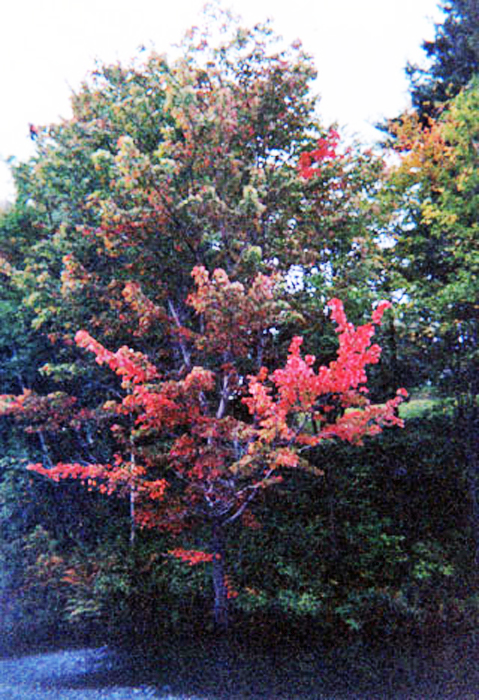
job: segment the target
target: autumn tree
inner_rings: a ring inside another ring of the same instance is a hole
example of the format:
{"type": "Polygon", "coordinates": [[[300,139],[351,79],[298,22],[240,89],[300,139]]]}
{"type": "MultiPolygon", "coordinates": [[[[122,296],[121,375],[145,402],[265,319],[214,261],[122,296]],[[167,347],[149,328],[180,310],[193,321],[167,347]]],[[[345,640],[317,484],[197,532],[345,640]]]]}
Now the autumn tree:
{"type": "MultiPolygon", "coordinates": [[[[365,436],[377,434],[385,426],[403,424],[395,412],[405,392],[381,406],[373,406],[367,398],[365,367],[378,361],[380,348],[370,342],[375,329],[371,323],[355,329],[347,320],[340,301],[330,302],[339,337],[338,359],[315,370],[316,357],[301,354],[302,338],[293,338],[285,365],[270,372],[263,365],[242,387],[241,359],[256,350],[257,329],[266,330],[276,319],[272,290],[273,280],[259,275],[247,292],[240,283],[231,283],[224,271],[218,268],[210,279],[204,268],[194,268],[198,289],[187,301],[203,317],[204,331],[181,340],[185,363],[183,377],[162,379],[159,371],[144,355],[124,346],[113,354],[84,331],[77,332],[76,343],[94,354],[98,364],[107,364],[121,379],[125,395],[121,401],[107,401],[102,409],[117,419],[110,427],[120,447],[110,464],[59,463],[53,467],[37,464],[28,468],[52,479],[76,478],[106,494],[128,492],[136,524],[179,532],[206,523],[209,534],[206,551],[171,550],[170,554],[192,563],[212,561],[216,623],[226,626],[228,589],[225,568],[224,529],[243,515],[257,493],[281,480],[282,468],[303,468],[319,475],[323,472],[302,453],[334,438],[360,444],[365,436]],[[238,413],[237,401],[246,406],[251,419],[238,413]]],[[[3,396],[2,411],[24,419],[36,414],[36,405],[28,405],[28,394],[19,397],[3,396]]],[[[388,303],[383,303],[373,313],[373,322],[378,324],[388,303]]],[[[60,410],[50,399],[49,421],[60,410]]],[[[81,412],[73,418],[82,421],[81,412]]],[[[185,327],[183,336],[191,335],[185,327]]]]}
{"type": "MultiPolygon", "coordinates": [[[[224,529],[243,518],[257,495],[281,478],[281,470],[302,468],[321,474],[314,453],[321,442],[334,439],[356,442],[398,422],[395,410],[402,396],[380,407],[367,400],[365,367],[378,361],[379,347],[371,344],[373,324],[350,325],[337,298],[341,296],[359,320],[376,295],[374,276],[375,212],[370,203],[383,169],[382,162],[355,148],[343,148],[336,128],[325,128],[317,118],[310,83],[316,73],[299,44],[283,50],[267,25],[248,30],[227,23],[223,43],[215,47],[196,29],[186,37],[182,57],[173,63],[155,53],[141,65],[104,67],[95,72],[72,99],[73,118],[38,131],[37,156],[15,170],[18,190],[17,210],[25,214],[29,225],[15,230],[0,221],[4,238],[3,273],[31,315],[33,328],[49,340],[52,353],[41,369],[47,385],[31,382],[20,395],[3,395],[2,412],[25,424],[29,434],[41,440],[41,456],[33,470],[57,480],[75,476],[92,489],[126,495],[130,503],[132,544],[139,525],[163,528],[172,533],[197,532],[204,548],[176,548],[169,554],[190,562],[212,561],[216,620],[223,625],[227,619],[224,529]],[[338,355],[324,310],[330,299],[340,341],[338,355]],[[324,364],[301,352],[302,337],[324,364]],[[75,344],[90,352],[80,356],[75,344]]],[[[373,311],[373,323],[378,323],[387,303],[373,311]]]]}
{"type": "MultiPolygon", "coordinates": [[[[183,46],[183,56],[174,63],[154,54],[141,65],[100,67],[72,99],[73,119],[39,130],[36,157],[16,170],[18,202],[30,219],[31,237],[18,236],[15,245],[22,262],[10,272],[36,317],[35,324],[46,332],[64,334],[66,327],[102,328],[108,334],[121,333],[117,315],[132,313],[122,294],[124,283],[135,281],[152,301],[163,306],[168,315],[191,288],[190,269],[202,264],[211,272],[218,266],[237,279],[250,280],[255,270],[287,272],[300,265],[303,288],[308,292],[297,296],[299,305],[311,298],[311,287],[321,296],[320,309],[328,296],[357,297],[358,308],[368,299],[369,251],[373,245],[374,217],[370,204],[383,163],[355,149],[342,148],[335,130],[323,128],[316,114],[316,101],[309,88],[315,73],[310,59],[298,45],[287,50],[279,47],[269,27],[257,27],[250,32],[231,25],[220,48],[211,48],[204,37],[193,31],[183,46]]],[[[304,327],[322,317],[315,306],[304,327]]]]}
{"type": "Polygon", "coordinates": [[[396,213],[392,221],[389,261],[393,289],[405,300],[397,309],[409,345],[420,353],[417,357],[422,369],[417,375],[420,383],[429,381],[455,402],[455,417],[463,442],[468,467],[473,528],[478,542],[477,479],[477,395],[479,391],[477,380],[478,358],[477,351],[478,329],[477,303],[479,292],[477,284],[478,274],[477,224],[478,132],[477,110],[479,106],[477,80],[450,102],[440,118],[430,120],[426,126],[415,112],[409,115],[396,130],[396,150],[402,160],[392,171],[387,196],[395,201],[396,213]]]}
{"type": "MultiPolygon", "coordinates": [[[[179,344],[171,354],[168,347],[178,328],[191,320],[192,310],[183,303],[192,287],[191,268],[200,264],[211,272],[221,266],[231,278],[249,284],[256,273],[276,271],[289,279],[287,323],[279,326],[273,353],[283,355],[294,332],[315,336],[315,343],[323,342],[327,327],[322,310],[328,298],[341,295],[356,320],[360,320],[362,310],[374,297],[368,253],[374,246],[374,217],[370,203],[383,164],[370,156],[340,146],[336,130],[323,128],[317,117],[309,83],[316,73],[299,45],[282,50],[268,26],[248,31],[226,23],[223,45],[212,49],[197,29],[186,38],[181,59],[171,63],[158,54],[128,67],[108,66],[97,69],[72,100],[73,118],[38,130],[37,155],[15,169],[18,194],[14,209],[2,222],[3,273],[34,328],[50,345],[49,357],[43,357],[41,382],[27,381],[27,389],[69,392],[93,406],[96,388],[109,380],[92,374],[71,350],[76,329],[82,328],[119,346],[135,336],[138,349],[171,360],[172,371],[182,354],[179,344]],[[146,298],[154,305],[146,313],[146,298]]],[[[85,435],[80,439],[85,458],[91,444],[85,435]]],[[[331,341],[324,350],[332,355],[331,341]]]]}

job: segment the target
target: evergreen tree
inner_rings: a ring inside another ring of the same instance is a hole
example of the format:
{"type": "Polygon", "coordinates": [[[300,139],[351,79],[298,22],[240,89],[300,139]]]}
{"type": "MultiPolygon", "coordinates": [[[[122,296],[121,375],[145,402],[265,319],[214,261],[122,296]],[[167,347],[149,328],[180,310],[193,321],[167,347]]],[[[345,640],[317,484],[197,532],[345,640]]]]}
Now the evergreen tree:
{"type": "Polygon", "coordinates": [[[422,116],[435,115],[442,104],[458,94],[461,88],[466,86],[474,75],[479,71],[479,6],[475,0],[447,0],[442,4],[446,16],[443,23],[436,26],[435,40],[423,42],[423,48],[432,64],[425,68],[409,64],[406,70],[411,82],[411,94],[413,106],[422,116]]]}

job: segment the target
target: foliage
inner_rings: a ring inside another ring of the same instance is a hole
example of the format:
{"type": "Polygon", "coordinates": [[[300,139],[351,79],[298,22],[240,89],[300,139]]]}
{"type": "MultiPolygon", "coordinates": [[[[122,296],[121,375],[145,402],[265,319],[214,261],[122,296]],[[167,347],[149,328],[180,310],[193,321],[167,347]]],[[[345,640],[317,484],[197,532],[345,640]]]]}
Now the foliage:
{"type": "MultiPolygon", "coordinates": [[[[248,394],[241,387],[234,362],[249,350],[249,342],[232,345],[236,338],[220,328],[226,329],[223,314],[230,315],[232,310],[227,304],[214,304],[214,321],[204,323],[205,333],[195,345],[205,348],[210,358],[221,339],[223,363],[212,364],[216,371],[203,366],[191,366],[184,379],[159,382],[160,372],[142,355],[124,347],[114,354],[81,330],[77,335],[77,343],[94,353],[98,364],[105,363],[121,377],[125,396],[121,402],[108,401],[104,408],[119,419],[111,427],[121,448],[111,464],[59,463],[55,466],[36,464],[29,468],[52,479],[78,478],[90,488],[97,488],[103,493],[128,493],[135,523],[180,532],[185,525],[206,522],[210,524],[216,613],[219,622],[225,614],[227,591],[225,583],[223,529],[242,515],[258,492],[280,480],[278,468],[310,467],[299,452],[335,438],[360,444],[364,436],[377,434],[383,426],[403,424],[394,412],[402,398],[402,393],[383,406],[373,406],[365,396],[366,365],[378,362],[380,347],[370,344],[374,325],[368,324],[356,329],[347,320],[340,302],[335,299],[331,304],[339,335],[338,359],[314,371],[315,356],[300,354],[301,337],[293,339],[285,367],[270,374],[272,387],[267,387],[268,371],[263,367],[256,376],[250,377],[248,394]],[[254,422],[241,420],[228,407],[235,397],[245,404],[254,422]]],[[[27,421],[29,431],[38,413],[38,402],[28,405],[29,395],[4,397],[2,411],[27,421]]],[[[199,291],[189,300],[208,319],[208,288],[210,280],[204,270],[195,268],[193,273],[199,279],[199,291]]],[[[49,396],[46,425],[51,432],[59,429],[69,412],[69,405],[56,406],[57,397],[49,396]]],[[[215,271],[213,292],[232,287],[224,271],[215,271]]],[[[242,313],[242,288],[238,285],[234,313],[242,313]]],[[[372,321],[379,323],[387,303],[377,306],[372,321]]],[[[195,563],[203,560],[181,550],[176,555],[195,563]]],[[[245,334],[254,327],[246,315],[245,334]]],[[[184,345],[184,356],[189,357],[192,349],[184,345]]],[[[253,323],[262,319],[261,305],[253,323]]],[[[266,285],[266,302],[270,300],[270,286],[266,285]]],[[[74,421],[83,419],[85,411],[81,411],[74,421]]],[[[230,329],[242,327],[240,320],[230,329]]]]}
{"type": "MultiPolygon", "coordinates": [[[[342,143],[336,128],[322,125],[310,87],[316,72],[299,44],[282,49],[268,25],[246,30],[227,20],[217,47],[199,29],[189,32],[177,62],[155,54],[133,64],[98,67],[73,98],[73,118],[38,130],[36,156],[16,169],[17,202],[0,217],[1,255],[0,329],[2,441],[6,455],[1,474],[3,592],[25,591],[25,620],[34,613],[35,600],[43,605],[46,617],[78,627],[96,622],[130,639],[194,623],[199,630],[210,627],[212,599],[217,622],[227,624],[228,613],[258,630],[305,623],[348,636],[352,630],[380,636],[464,617],[471,586],[472,492],[466,469],[470,454],[455,434],[450,412],[412,422],[403,437],[398,409],[407,392],[388,398],[404,380],[411,388],[427,380],[455,397],[472,396],[469,382],[476,360],[476,259],[474,250],[476,193],[477,90],[474,84],[426,126],[417,115],[404,118],[395,135],[399,164],[386,170],[382,160],[342,143]],[[392,308],[382,298],[403,300],[392,308]],[[379,344],[386,349],[379,369],[379,344]]],[[[17,618],[22,616],[21,596],[16,597],[17,618]]]]}
{"type": "MultiPolygon", "coordinates": [[[[45,381],[34,378],[21,387],[22,394],[4,393],[1,412],[26,426],[28,436],[37,437],[43,460],[34,469],[53,478],[78,477],[90,488],[129,496],[132,544],[138,525],[160,526],[176,533],[205,519],[209,525],[217,616],[225,615],[227,592],[223,567],[223,528],[240,518],[258,492],[279,480],[278,468],[310,467],[302,452],[334,437],[355,442],[399,420],[394,412],[402,396],[375,408],[365,395],[365,367],[378,361],[379,347],[370,344],[373,325],[351,326],[337,300],[332,307],[340,338],[339,358],[314,371],[314,355],[301,355],[299,329],[317,339],[318,351],[332,361],[335,347],[323,313],[326,301],[349,284],[354,305],[372,298],[371,290],[361,284],[369,269],[364,252],[374,245],[369,200],[383,165],[372,157],[340,146],[337,130],[320,125],[309,86],[315,71],[299,45],[279,50],[268,25],[248,30],[226,23],[221,44],[216,48],[194,30],[186,37],[182,58],[173,63],[154,53],[142,66],[99,68],[73,99],[73,118],[54,127],[38,128],[37,155],[15,171],[19,197],[10,219],[3,219],[3,273],[34,328],[50,341],[50,356],[41,369],[45,381]],[[96,364],[78,358],[73,340],[95,354],[96,364]],[[329,334],[327,353],[320,347],[329,334]],[[105,363],[117,376],[101,370],[105,363]]],[[[377,324],[387,304],[378,305],[372,319],[377,324]]]]}
{"type": "MultiPolygon", "coordinates": [[[[251,504],[246,527],[226,530],[227,584],[231,614],[240,629],[262,630],[265,634],[309,627],[325,639],[347,638],[354,630],[371,640],[395,639],[424,630],[432,637],[443,634],[443,630],[469,628],[474,624],[473,595],[476,586],[471,559],[472,534],[464,504],[468,498],[461,444],[447,415],[412,421],[402,430],[394,429],[366,442],[361,450],[343,443],[324,443],[313,459],[316,467],[326,472],[322,479],[304,470],[283,470],[283,480],[272,488],[262,490],[251,504]]],[[[134,550],[129,544],[127,531],[118,528],[118,519],[110,523],[113,531],[85,547],[71,541],[64,547],[55,546],[55,555],[61,558],[49,583],[62,598],[63,615],[73,630],[99,618],[102,628],[125,640],[142,640],[197,625],[199,632],[210,628],[212,562],[197,560],[199,545],[208,538],[207,528],[184,531],[181,536],[150,530],[138,532],[134,550]],[[191,567],[183,561],[199,561],[191,567]]]]}
{"type": "Polygon", "coordinates": [[[444,626],[451,627],[470,623],[460,608],[476,584],[472,562],[473,536],[464,507],[468,488],[461,445],[447,416],[413,421],[402,431],[385,432],[378,441],[369,441],[360,453],[345,445],[324,445],[320,463],[327,474],[320,482],[307,475],[302,477],[300,490],[296,480],[288,479],[264,497],[274,501],[274,513],[256,505],[257,526],[248,539],[240,544],[241,560],[232,573],[239,595],[235,602],[253,616],[269,615],[271,620],[287,626],[301,620],[312,620],[324,630],[347,633],[347,629],[361,631],[370,639],[391,639],[427,628],[433,636],[444,626]]]}
{"type": "Polygon", "coordinates": [[[474,310],[477,298],[478,259],[476,242],[477,236],[477,149],[478,129],[476,116],[478,107],[478,85],[474,84],[458,96],[439,120],[430,122],[429,126],[423,127],[416,115],[412,115],[398,128],[396,149],[401,155],[401,163],[392,171],[391,184],[387,196],[395,198],[397,215],[390,233],[395,241],[390,250],[390,266],[393,271],[396,293],[402,293],[408,303],[402,307],[411,339],[427,352],[430,364],[429,379],[441,380],[448,392],[478,394],[475,382],[477,358],[477,314],[474,310]]]}

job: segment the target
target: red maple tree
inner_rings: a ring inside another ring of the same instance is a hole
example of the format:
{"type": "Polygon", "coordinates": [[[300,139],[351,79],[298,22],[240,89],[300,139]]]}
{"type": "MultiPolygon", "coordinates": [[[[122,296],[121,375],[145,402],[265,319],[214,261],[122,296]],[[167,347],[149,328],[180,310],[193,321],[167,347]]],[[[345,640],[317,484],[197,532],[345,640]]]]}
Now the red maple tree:
{"type": "Polygon", "coordinates": [[[297,331],[317,335],[324,329],[321,299],[359,288],[369,274],[364,254],[369,244],[369,188],[380,164],[346,150],[338,155],[338,133],[323,128],[314,115],[314,102],[307,90],[315,71],[300,47],[273,53],[266,49],[269,31],[258,27],[247,37],[241,29],[221,49],[188,48],[187,59],[171,65],[154,54],[141,73],[108,66],[74,99],[74,118],[52,131],[41,157],[30,178],[40,203],[51,196],[41,188],[55,173],[55,182],[79,185],[74,197],[58,197],[63,226],[50,232],[42,218],[33,230],[39,246],[25,246],[18,269],[3,260],[3,272],[20,288],[36,324],[57,347],[62,366],[66,354],[74,397],[58,391],[43,397],[31,391],[0,398],[0,413],[15,416],[43,441],[93,424],[94,439],[87,435],[78,451],[59,439],[54,450],[41,449],[42,461],[29,469],[54,480],[77,478],[89,488],[129,498],[132,542],[138,527],[162,528],[175,535],[190,529],[210,534],[202,549],[175,547],[167,554],[188,564],[211,563],[217,622],[227,623],[227,599],[233,595],[225,570],[225,531],[233,522],[255,523],[250,506],[262,491],[281,480],[284,469],[306,469],[320,476],[316,453],[322,442],[336,439],[359,443],[385,426],[402,424],[395,413],[402,395],[379,407],[369,403],[365,367],[378,361],[380,350],[371,340],[386,304],[376,307],[371,323],[355,328],[346,319],[340,301],[329,302],[339,339],[338,358],[324,367],[304,352],[297,331]],[[70,353],[76,328],[75,343],[116,375],[103,383],[102,405],[97,406],[96,373],[87,369],[70,353]],[[287,289],[288,276],[297,267],[306,280],[327,269],[324,279],[303,290],[302,313],[297,315],[287,289]],[[110,430],[116,448],[100,445],[104,430],[110,430]],[[283,341],[293,336],[288,352],[283,341]]]}
{"type": "MultiPolygon", "coordinates": [[[[347,319],[341,302],[335,298],[328,303],[340,343],[335,361],[319,366],[314,355],[302,355],[302,337],[293,337],[285,363],[272,371],[264,366],[248,378],[241,373],[241,361],[253,351],[259,331],[269,328],[279,312],[274,297],[275,276],[257,275],[248,289],[238,282],[231,282],[224,270],[218,269],[210,276],[204,267],[196,267],[192,273],[197,288],[186,301],[201,318],[201,334],[170,320],[183,356],[183,367],[176,377],[162,375],[146,356],[125,346],[113,353],[83,329],[76,334],[76,344],[94,355],[97,363],[108,366],[121,380],[123,399],[106,401],[101,410],[111,419],[110,428],[118,443],[118,451],[108,464],[84,463],[30,464],[29,469],[56,481],[67,478],[80,479],[89,489],[129,496],[135,526],[163,528],[175,534],[192,527],[208,525],[210,538],[205,551],[176,548],[168,553],[191,565],[211,561],[215,598],[214,609],[216,623],[226,625],[229,591],[225,565],[225,529],[246,513],[258,493],[282,480],[282,470],[306,468],[321,477],[322,473],[307,456],[324,441],[335,439],[360,444],[365,436],[378,434],[384,426],[403,425],[396,409],[407,393],[403,390],[384,405],[372,405],[368,397],[366,367],[379,361],[380,347],[371,340],[388,302],[382,302],[374,309],[371,322],[356,328],[347,319]]],[[[3,411],[25,417],[26,397],[3,397],[3,411]]],[[[83,415],[70,401],[63,421],[82,420],[83,415]]],[[[151,304],[134,294],[131,299],[139,312],[152,313],[151,304]]]]}

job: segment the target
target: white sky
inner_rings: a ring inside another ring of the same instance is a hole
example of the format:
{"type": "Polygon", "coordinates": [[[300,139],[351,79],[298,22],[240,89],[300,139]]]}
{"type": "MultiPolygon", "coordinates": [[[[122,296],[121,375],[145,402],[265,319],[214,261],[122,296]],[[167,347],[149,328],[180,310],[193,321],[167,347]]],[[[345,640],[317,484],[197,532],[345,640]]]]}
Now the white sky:
{"type": "MultiPolygon", "coordinates": [[[[94,65],[95,58],[107,62],[120,60],[126,63],[135,55],[140,44],[166,53],[191,25],[200,23],[200,12],[205,0],[4,0],[0,1],[0,160],[13,156],[22,161],[32,154],[33,145],[28,136],[28,123],[47,124],[70,115],[69,97],[94,65]]],[[[434,22],[442,22],[437,0],[225,0],[224,5],[243,17],[247,26],[272,17],[274,30],[290,42],[299,38],[307,51],[314,56],[318,74],[316,92],[321,95],[320,114],[326,124],[336,120],[346,128],[346,134],[357,134],[363,142],[372,142],[377,134],[372,125],[383,117],[394,116],[408,105],[406,79],[403,71],[407,61],[419,62],[423,61],[422,40],[434,37],[434,22]]],[[[0,202],[13,198],[13,190],[6,165],[0,162],[0,202]]]]}

